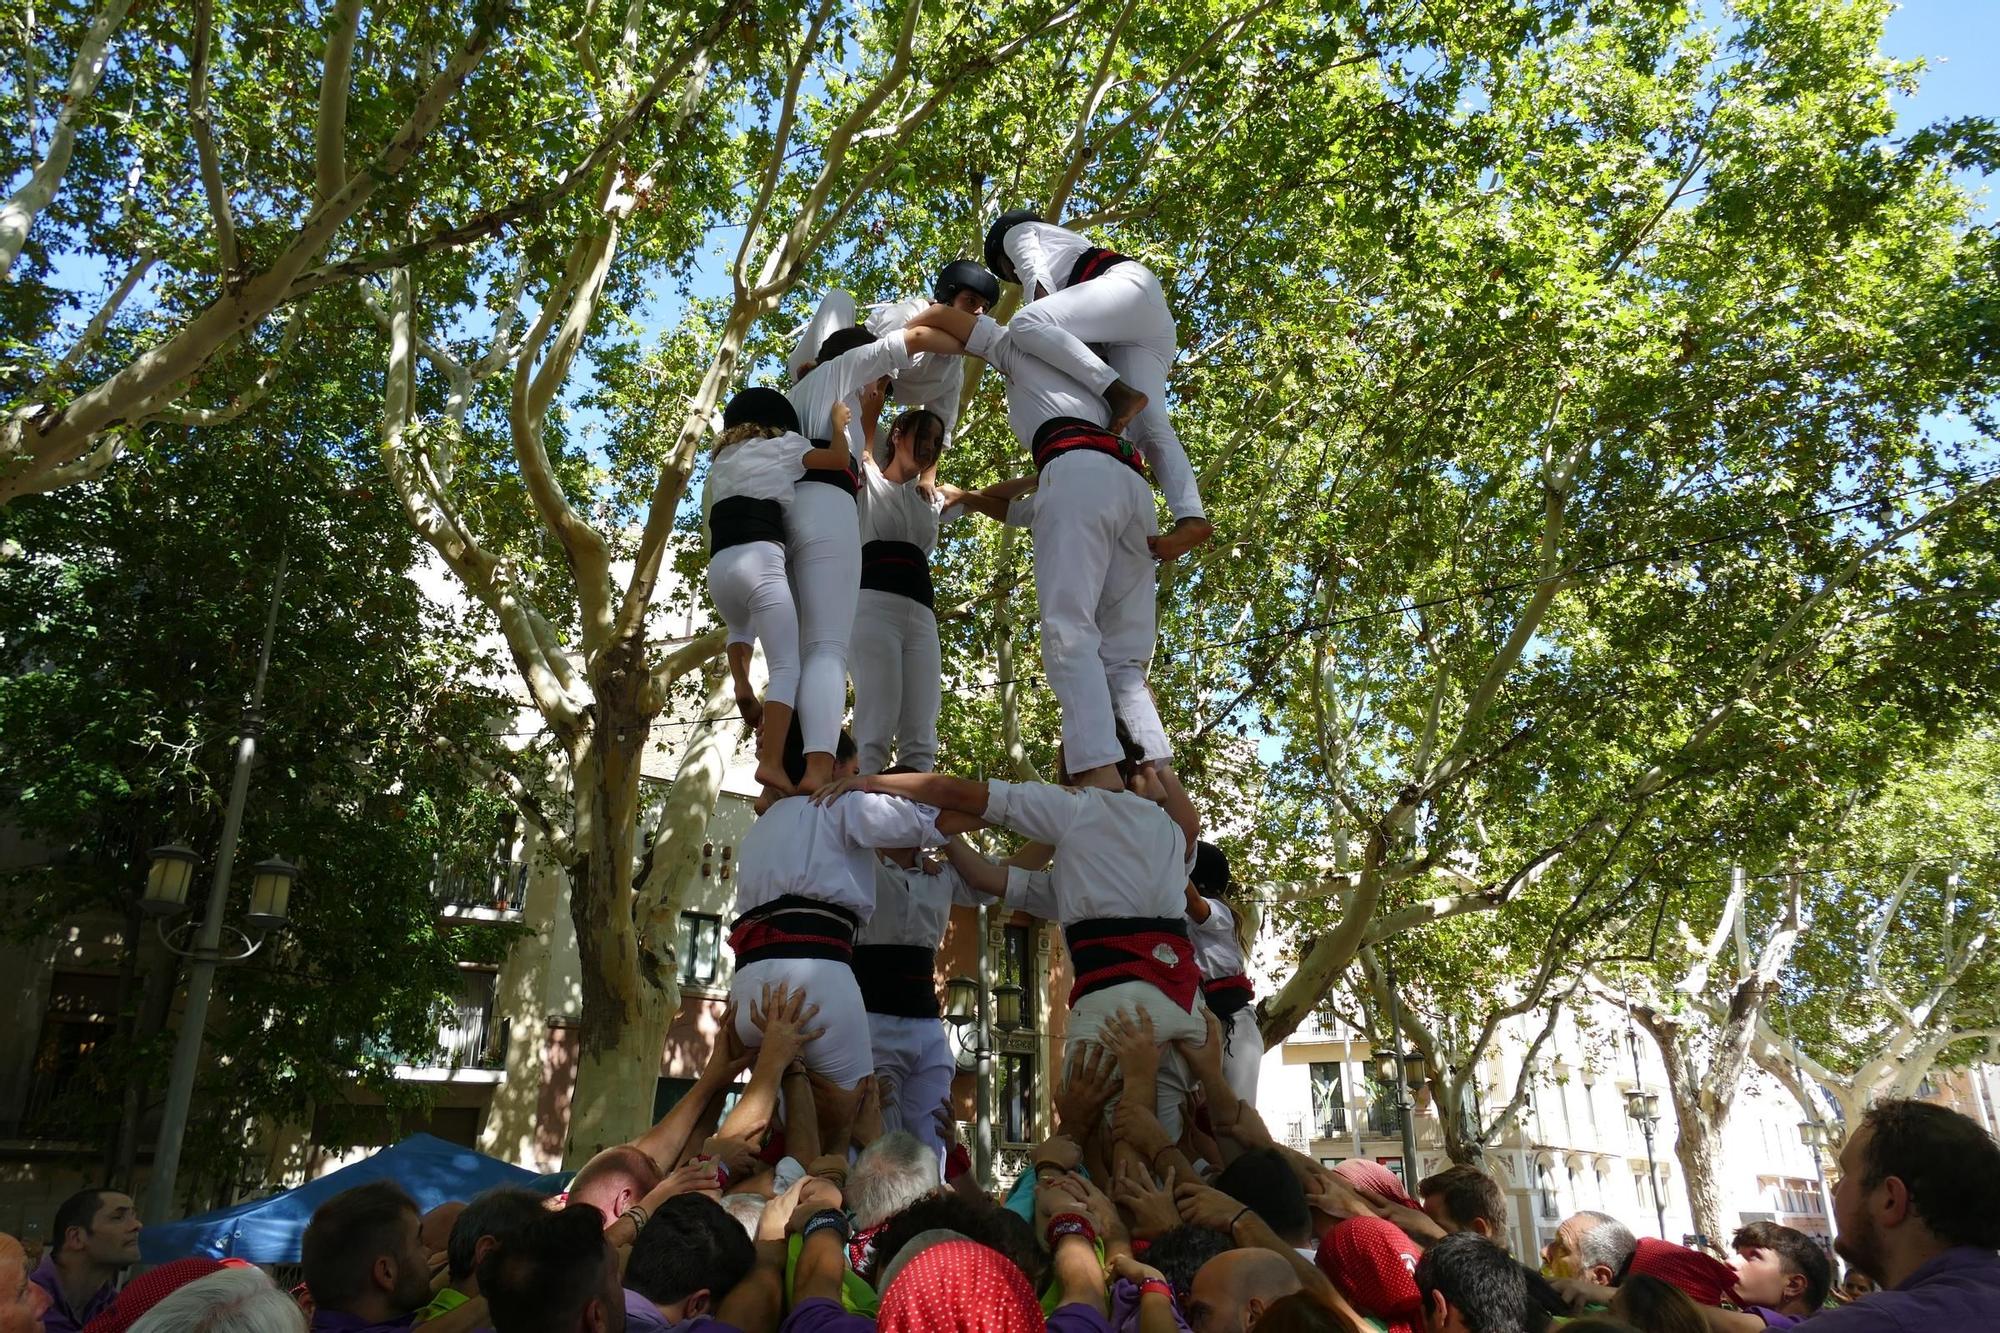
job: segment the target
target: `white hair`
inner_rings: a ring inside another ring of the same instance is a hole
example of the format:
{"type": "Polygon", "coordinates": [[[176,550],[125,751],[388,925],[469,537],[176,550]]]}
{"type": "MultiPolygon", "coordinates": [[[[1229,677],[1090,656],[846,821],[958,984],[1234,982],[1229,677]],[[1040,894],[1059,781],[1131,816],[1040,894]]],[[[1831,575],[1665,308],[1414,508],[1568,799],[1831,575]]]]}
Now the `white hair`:
{"type": "Polygon", "coordinates": [[[941,1182],[941,1167],[936,1153],[907,1131],[897,1130],[883,1135],[861,1152],[852,1167],[844,1195],[856,1226],[865,1230],[892,1217],[938,1188],[941,1182]]]}
{"type": "Polygon", "coordinates": [[[130,1326],[129,1333],[306,1333],[307,1320],[289,1294],[278,1289],[267,1275],[255,1268],[226,1268],[180,1287],[168,1294],[130,1326]]]}
{"type": "Polygon", "coordinates": [[[735,1193],[722,1196],[719,1203],[745,1230],[752,1239],[756,1239],[760,1222],[767,1203],[766,1199],[754,1193],[735,1193]]]}

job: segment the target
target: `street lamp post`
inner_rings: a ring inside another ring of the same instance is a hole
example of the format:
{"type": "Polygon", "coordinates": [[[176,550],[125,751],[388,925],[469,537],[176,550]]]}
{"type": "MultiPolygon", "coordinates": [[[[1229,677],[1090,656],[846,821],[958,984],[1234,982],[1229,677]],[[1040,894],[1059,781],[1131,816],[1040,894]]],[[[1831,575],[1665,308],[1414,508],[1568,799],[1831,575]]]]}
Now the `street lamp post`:
{"type": "Polygon", "coordinates": [[[1654,1143],[1655,1130],[1659,1122],[1658,1095],[1635,1088],[1626,1093],[1627,1115],[1640,1124],[1645,1142],[1648,1165],[1648,1177],[1656,1212],[1656,1221],[1662,1240],[1667,1236],[1664,1202],[1659,1185],[1654,1143]]]}
{"type": "MultiPolygon", "coordinates": [[[[176,950],[191,958],[186,1001],[175,1045],[162,1120],[147,1191],[145,1220],[149,1225],[165,1221],[172,1211],[181,1148],[188,1118],[216,967],[220,962],[248,956],[248,951],[225,960],[221,947],[227,898],[261,723],[261,710],[289,550],[280,549],[251,697],[242,714],[230,791],[205,911],[192,950],[176,950]]],[[[186,848],[163,848],[165,866],[157,853],[148,878],[149,910],[160,916],[184,905],[195,858],[186,848]],[[156,884],[161,891],[178,888],[177,902],[154,897],[156,884]]],[[[278,879],[283,881],[283,895],[276,897],[280,918],[293,872],[271,875],[265,892],[278,896],[278,879]]],[[[268,897],[264,909],[253,902],[253,925],[270,917],[268,897]]],[[[260,882],[273,863],[258,867],[260,882]]]]}
{"type": "Polygon", "coordinates": [[[1427,1062],[1422,1053],[1413,1049],[1406,1054],[1400,1049],[1401,1011],[1393,962],[1385,956],[1382,960],[1390,1010],[1392,1049],[1376,1057],[1374,1070],[1378,1080],[1393,1085],[1399,1117],[1406,1189],[1413,1190],[1420,1176],[1416,1154],[1413,1094],[1424,1086],[1427,1076],[1427,1062]]]}
{"type": "MultiPolygon", "coordinates": [[[[991,973],[982,949],[980,981],[964,975],[947,980],[945,1018],[952,1038],[962,1056],[971,1058],[975,1080],[975,1121],[974,1172],[982,1187],[990,1189],[993,1182],[994,1140],[991,1071],[995,1051],[994,1030],[1013,1032],[1021,1026],[1023,987],[1010,982],[994,986],[982,983],[991,973]]],[[[985,907],[979,909],[983,924],[985,907]]]]}
{"type": "Polygon", "coordinates": [[[1822,1149],[1827,1146],[1828,1136],[1825,1127],[1817,1118],[1799,1123],[1798,1128],[1801,1140],[1811,1153],[1824,1218],[1829,1228],[1832,1223],[1832,1207],[1822,1163],[1822,1149]]]}

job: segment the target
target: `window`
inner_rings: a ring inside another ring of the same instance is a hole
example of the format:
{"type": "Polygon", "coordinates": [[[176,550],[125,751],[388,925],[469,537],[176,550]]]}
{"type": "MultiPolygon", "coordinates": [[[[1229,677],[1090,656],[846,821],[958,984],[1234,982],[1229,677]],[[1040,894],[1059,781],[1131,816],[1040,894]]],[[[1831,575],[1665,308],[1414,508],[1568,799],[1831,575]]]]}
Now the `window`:
{"type": "Polygon", "coordinates": [[[1558,1222],[1562,1217],[1553,1169],[1548,1162],[1537,1162],[1535,1166],[1536,1184],[1541,1219],[1558,1222]]]}
{"type": "Polygon", "coordinates": [[[1032,1144],[1036,1137],[1035,1056],[1009,1053],[1001,1055],[999,1103],[1003,1141],[1012,1144],[1032,1144]]]}
{"type": "Polygon", "coordinates": [[[681,965],[680,980],[683,985],[714,986],[718,984],[721,949],[721,917],[714,915],[684,911],[680,917],[677,947],[681,965]]]}
{"type": "Polygon", "coordinates": [[[117,978],[106,975],[57,971],[52,978],[22,1116],[22,1127],[32,1133],[67,1139],[79,1137],[86,1121],[102,1106],[103,1077],[111,1071],[98,1069],[98,1046],[116,1036],[117,978]]]}
{"type": "Polygon", "coordinates": [[[1033,963],[1035,926],[1005,925],[1003,929],[1003,955],[1000,961],[1000,983],[1010,982],[1022,987],[1021,1019],[1022,1031],[1036,1030],[1036,1003],[1038,994],[1033,963]]]}
{"type": "Polygon", "coordinates": [[[1311,1086],[1313,1137],[1317,1139],[1331,1139],[1346,1131],[1346,1109],[1344,1104],[1342,1070],[1339,1062],[1312,1062],[1309,1067],[1311,1086]]]}
{"type": "Polygon", "coordinates": [[[1377,1157],[1377,1162],[1389,1170],[1398,1180],[1408,1182],[1405,1173],[1405,1164],[1403,1158],[1399,1156],[1377,1157]]]}
{"type": "Polygon", "coordinates": [[[496,1022],[498,973],[492,968],[461,968],[459,992],[439,1033],[440,1057],[423,1062],[431,1067],[488,1069],[504,1067],[506,1039],[503,1022],[496,1022]]]}
{"type": "Polygon", "coordinates": [[[1365,1089],[1368,1105],[1366,1115],[1366,1133],[1378,1137],[1391,1137],[1400,1133],[1400,1119],[1397,1098],[1391,1085],[1380,1082],[1371,1073],[1366,1076],[1365,1089]]]}

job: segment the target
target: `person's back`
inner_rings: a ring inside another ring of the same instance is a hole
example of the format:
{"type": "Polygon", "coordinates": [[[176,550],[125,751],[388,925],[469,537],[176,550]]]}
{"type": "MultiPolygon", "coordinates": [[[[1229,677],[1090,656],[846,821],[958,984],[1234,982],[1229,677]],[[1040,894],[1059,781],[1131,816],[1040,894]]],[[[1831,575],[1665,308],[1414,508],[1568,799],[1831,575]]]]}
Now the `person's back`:
{"type": "Polygon", "coordinates": [[[253,1267],[227,1268],[183,1285],[162,1298],[130,1326],[128,1333],[306,1333],[306,1319],[289,1293],[279,1290],[263,1272],[253,1267]]]}
{"type": "Polygon", "coordinates": [[[549,1213],[495,1248],[480,1265],[477,1277],[488,1304],[494,1333],[624,1333],[626,1322],[624,1294],[620,1286],[617,1255],[605,1239],[600,1215],[590,1206],[572,1205],[557,1213],[549,1213]]]}
{"type": "Polygon", "coordinates": [[[1877,1102],[1850,1135],[1840,1154],[1841,1178],[1833,1194],[1837,1252],[1881,1288],[1854,1304],[1813,1316],[1813,1333],[1900,1333],[1906,1330],[2000,1330],[2000,1184],[2000,1146],[1973,1120],[1942,1107],[1909,1099],[1877,1102]]]}

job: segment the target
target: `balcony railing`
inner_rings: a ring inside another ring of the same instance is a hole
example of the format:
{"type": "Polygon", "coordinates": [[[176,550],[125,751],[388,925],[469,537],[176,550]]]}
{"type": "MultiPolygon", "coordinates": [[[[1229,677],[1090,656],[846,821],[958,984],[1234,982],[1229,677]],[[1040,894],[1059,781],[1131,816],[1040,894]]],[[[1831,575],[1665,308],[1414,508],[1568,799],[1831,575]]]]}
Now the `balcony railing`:
{"type": "Polygon", "coordinates": [[[1324,1140],[1346,1135],[1348,1128],[1348,1110],[1344,1107],[1337,1108],[1322,1108],[1316,1111],[1314,1117],[1314,1134],[1316,1138],[1324,1140]]]}
{"type": "Polygon", "coordinates": [[[484,871],[440,870],[432,882],[432,897],[447,913],[481,911],[517,915],[523,911],[528,881],[528,864],[519,861],[493,862],[484,871]]]}
{"type": "Polygon", "coordinates": [[[504,1067],[505,1039],[505,1020],[496,1018],[494,997],[490,994],[480,997],[469,997],[458,1001],[440,1031],[440,1064],[451,1068],[496,1069],[504,1067]]]}

